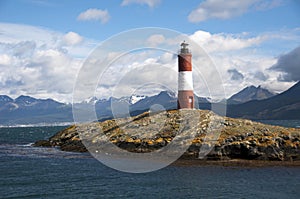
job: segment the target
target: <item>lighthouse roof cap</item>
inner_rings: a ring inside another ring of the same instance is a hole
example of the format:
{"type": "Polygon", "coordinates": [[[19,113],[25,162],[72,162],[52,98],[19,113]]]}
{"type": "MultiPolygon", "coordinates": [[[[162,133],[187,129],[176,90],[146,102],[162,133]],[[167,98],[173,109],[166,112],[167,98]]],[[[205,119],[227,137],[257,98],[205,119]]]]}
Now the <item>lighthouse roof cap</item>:
{"type": "Polygon", "coordinates": [[[189,44],[184,41],[181,43],[181,46],[184,48],[186,48],[189,44]]]}
{"type": "Polygon", "coordinates": [[[189,49],[187,47],[189,44],[184,41],[184,42],[181,43],[181,47],[180,52],[182,54],[190,54],[191,53],[189,49]]]}

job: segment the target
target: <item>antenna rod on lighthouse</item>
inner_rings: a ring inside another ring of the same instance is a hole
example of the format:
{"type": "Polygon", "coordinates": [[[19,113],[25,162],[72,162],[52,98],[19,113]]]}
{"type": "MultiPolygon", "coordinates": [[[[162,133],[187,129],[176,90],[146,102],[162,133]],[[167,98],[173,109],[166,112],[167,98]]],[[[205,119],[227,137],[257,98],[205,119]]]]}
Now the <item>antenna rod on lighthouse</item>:
{"type": "Polygon", "coordinates": [[[177,103],[178,105],[178,109],[193,109],[194,107],[194,97],[193,88],[192,67],[192,55],[188,47],[189,44],[184,41],[185,42],[181,43],[181,48],[178,55],[178,99],[177,103]]]}

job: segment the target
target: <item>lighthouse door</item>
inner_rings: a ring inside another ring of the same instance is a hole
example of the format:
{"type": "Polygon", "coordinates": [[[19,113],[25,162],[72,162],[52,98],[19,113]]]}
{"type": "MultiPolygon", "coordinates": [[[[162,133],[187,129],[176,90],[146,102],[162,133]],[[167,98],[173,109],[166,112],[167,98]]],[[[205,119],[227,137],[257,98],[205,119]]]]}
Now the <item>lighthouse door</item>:
{"type": "Polygon", "coordinates": [[[189,96],[189,104],[192,109],[193,106],[193,96],[189,96]]]}

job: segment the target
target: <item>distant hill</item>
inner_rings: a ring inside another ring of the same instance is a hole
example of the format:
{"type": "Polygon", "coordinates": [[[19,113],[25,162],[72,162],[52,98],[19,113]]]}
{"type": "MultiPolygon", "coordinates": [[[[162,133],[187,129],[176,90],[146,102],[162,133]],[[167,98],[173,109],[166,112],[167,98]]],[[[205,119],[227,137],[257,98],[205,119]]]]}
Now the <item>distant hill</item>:
{"type": "Polygon", "coordinates": [[[300,82],[298,82],[288,90],[282,93],[267,99],[261,100],[255,100],[251,101],[241,104],[233,105],[229,105],[227,111],[227,115],[230,117],[239,117],[251,119],[300,119],[300,82]]]}
{"type": "Polygon", "coordinates": [[[239,92],[231,96],[227,101],[228,104],[239,104],[254,100],[260,100],[269,98],[275,95],[266,89],[262,88],[261,87],[261,86],[256,87],[254,86],[250,86],[245,88],[239,92]]]}

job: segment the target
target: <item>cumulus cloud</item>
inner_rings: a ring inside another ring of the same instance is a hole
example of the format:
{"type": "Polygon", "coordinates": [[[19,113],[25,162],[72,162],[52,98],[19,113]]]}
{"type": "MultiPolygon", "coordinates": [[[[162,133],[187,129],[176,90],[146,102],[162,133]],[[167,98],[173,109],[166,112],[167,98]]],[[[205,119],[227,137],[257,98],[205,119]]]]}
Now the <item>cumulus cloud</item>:
{"type": "MultiPolygon", "coordinates": [[[[8,94],[14,97],[23,94],[44,98],[52,98],[62,101],[71,101],[75,79],[83,61],[95,46],[90,46],[90,43],[99,43],[82,37],[74,32],[62,33],[30,26],[6,24],[0,23],[0,89],[3,94],[8,94]]],[[[271,38],[275,45],[280,41],[288,46],[295,43],[289,36],[286,40],[258,35],[250,37],[246,34],[228,34],[224,33],[216,34],[202,31],[198,31],[189,36],[193,41],[207,50],[211,60],[203,55],[203,51],[190,44],[193,55],[193,72],[195,92],[201,96],[215,96],[225,91],[219,85],[224,86],[227,97],[250,85],[261,85],[276,92],[284,91],[291,83],[278,81],[277,77],[281,74],[291,73],[291,76],[284,78],[296,80],[297,69],[294,64],[299,62],[299,48],[276,59],[273,54],[263,54],[259,51],[255,48],[261,48],[261,43],[271,38]],[[266,70],[271,66],[273,70],[266,70]],[[288,63],[290,67],[284,68],[288,63]],[[292,64],[291,60],[296,60],[292,64]]],[[[157,33],[147,35],[140,41],[141,45],[158,47],[159,50],[149,49],[138,51],[123,55],[110,65],[103,76],[97,89],[97,97],[106,98],[117,92],[113,89],[119,89],[118,97],[132,93],[136,89],[144,92],[143,87],[147,88],[144,93],[151,94],[160,90],[156,88],[177,90],[177,58],[176,53],[183,38],[157,33]],[[174,46],[174,51],[170,52],[163,51],[159,49],[169,45],[174,46]],[[144,85],[145,81],[149,83],[144,85]]],[[[120,51],[108,53],[112,60],[118,57],[120,51]]]]}
{"type": "Polygon", "coordinates": [[[43,97],[47,98],[50,97],[62,101],[70,101],[74,78],[76,77],[76,73],[80,65],[80,61],[74,59],[67,54],[57,49],[46,49],[36,48],[30,57],[16,57],[10,54],[11,63],[6,63],[1,67],[0,78],[0,85],[1,91],[7,94],[19,95],[24,94],[31,95],[37,97],[43,97]]]}
{"type": "Polygon", "coordinates": [[[83,39],[80,35],[74,32],[68,32],[68,33],[64,35],[63,39],[66,44],[69,45],[76,45],[81,43],[83,39]]]}
{"type": "MultiPolygon", "coordinates": [[[[193,64],[198,65],[200,69],[204,68],[201,72],[204,77],[210,77],[213,72],[218,72],[222,79],[226,94],[228,96],[237,92],[247,86],[254,85],[262,85],[274,92],[282,92],[293,84],[287,83],[278,84],[278,77],[282,72],[267,69],[278,61],[274,56],[274,53],[280,53],[284,49],[294,46],[294,42],[299,40],[299,31],[291,30],[279,31],[263,33],[257,35],[253,35],[250,33],[230,34],[226,33],[218,33],[214,34],[200,30],[189,36],[190,38],[206,51],[216,65],[212,67],[198,58],[204,55],[200,50],[193,50],[197,47],[191,45],[191,49],[193,54],[193,64]],[[235,69],[244,76],[244,78],[233,71],[227,72],[233,69],[235,69]],[[241,80],[232,80],[234,79],[239,79],[241,80]],[[279,45],[282,48],[278,48],[279,45]],[[269,84],[273,84],[270,87],[269,84]]],[[[200,91],[204,91],[201,87],[200,91]]]]}
{"type": "Polygon", "coordinates": [[[109,12],[107,10],[103,10],[99,9],[91,8],[79,14],[79,17],[78,15],[77,20],[82,21],[99,21],[103,24],[108,22],[110,18],[109,12]]]}
{"type": "Polygon", "coordinates": [[[2,65],[3,66],[7,66],[11,64],[11,57],[9,55],[5,54],[0,54],[0,67],[2,65]]]}
{"type": "MultiPolygon", "coordinates": [[[[153,90],[153,87],[149,87],[150,84],[155,85],[158,87],[162,86],[167,87],[174,89],[177,85],[176,80],[174,82],[174,78],[177,79],[176,65],[175,60],[172,60],[172,54],[161,51],[150,49],[143,51],[137,51],[129,53],[123,54],[117,59],[112,63],[106,66],[106,68],[99,78],[98,92],[99,98],[107,97],[111,96],[118,97],[126,96],[130,95],[134,93],[139,94],[156,94],[157,90],[153,90]],[[162,62],[167,60],[171,60],[162,64],[162,62]],[[134,92],[138,90],[138,93],[134,92]]],[[[96,62],[95,65],[99,65],[96,62]]]]}
{"type": "Polygon", "coordinates": [[[239,34],[233,35],[235,34],[224,34],[226,33],[212,34],[210,33],[205,31],[199,30],[190,36],[191,39],[195,41],[201,46],[208,52],[212,52],[219,51],[217,52],[225,51],[238,50],[243,49],[248,47],[252,47],[258,45],[267,39],[266,38],[265,36],[247,37],[246,36],[248,35],[239,34]]]}
{"type": "Polygon", "coordinates": [[[141,4],[141,5],[145,4],[150,7],[152,8],[153,7],[159,4],[160,2],[160,0],[123,0],[121,4],[122,6],[126,6],[130,4],[141,4]]]}
{"type": "Polygon", "coordinates": [[[273,8],[281,5],[282,4],[282,0],[242,0],[244,1],[236,0],[206,0],[202,2],[201,2],[199,6],[189,14],[188,19],[191,22],[199,22],[214,18],[217,19],[229,19],[238,16],[242,15],[247,12],[251,10],[264,10],[273,8]]]}
{"type": "MultiPolygon", "coordinates": [[[[277,92],[287,89],[290,84],[279,84],[277,78],[278,72],[268,71],[269,66],[276,63],[276,58],[268,53],[264,54],[260,51],[262,43],[272,41],[281,42],[289,43],[283,38],[273,37],[274,33],[262,34],[254,36],[249,36],[250,34],[243,33],[239,34],[230,34],[224,33],[214,34],[203,31],[198,31],[189,36],[198,46],[190,43],[190,47],[193,55],[193,66],[194,88],[195,93],[200,96],[208,96],[219,99],[224,98],[223,93],[225,88],[227,98],[247,86],[253,85],[257,86],[262,85],[272,91],[277,92]],[[199,46],[203,47],[208,53],[211,59],[205,56],[205,52],[201,51],[199,46]],[[269,82],[273,86],[268,86],[269,82]]],[[[124,95],[131,93],[130,89],[143,85],[143,81],[151,81],[158,82],[165,79],[164,85],[173,85],[176,92],[176,83],[158,73],[147,68],[139,69],[147,65],[152,68],[158,64],[162,66],[168,66],[177,72],[177,57],[170,53],[152,53],[142,53],[127,55],[118,60],[118,64],[110,67],[106,74],[102,84],[98,89],[98,93],[104,94],[105,93],[112,93],[116,85],[120,86],[119,81],[117,81],[122,79],[122,84],[119,90],[124,95]],[[121,79],[123,75],[129,78],[121,79]],[[136,73],[130,72],[133,69],[136,73]]],[[[175,54],[180,46],[181,38],[176,38],[158,34],[154,34],[147,37],[144,41],[146,45],[154,46],[159,48],[168,45],[175,45],[175,54]]]]}
{"type": "Polygon", "coordinates": [[[271,70],[282,72],[278,78],[278,80],[283,81],[289,81],[287,82],[295,81],[299,81],[300,79],[300,64],[299,66],[300,60],[300,46],[296,48],[292,50],[292,51],[280,56],[277,61],[277,63],[273,65],[270,69],[271,70]]]}
{"type": "Polygon", "coordinates": [[[0,52],[0,89],[2,94],[7,94],[16,97],[19,95],[30,95],[34,97],[46,98],[50,97],[60,101],[70,102],[72,98],[73,84],[75,80],[77,72],[81,65],[82,60],[78,55],[85,57],[94,47],[87,44],[92,41],[85,41],[76,32],[70,32],[66,34],[32,26],[0,23],[0,52]],[[79,43],[82,45],[73,46],[79,43]]]}

